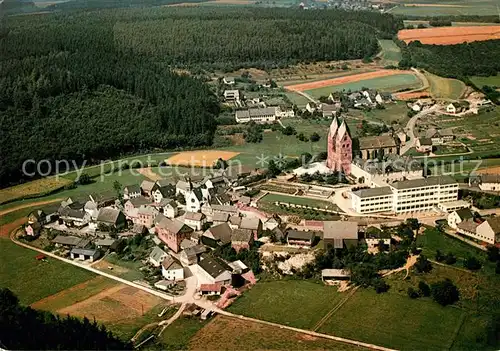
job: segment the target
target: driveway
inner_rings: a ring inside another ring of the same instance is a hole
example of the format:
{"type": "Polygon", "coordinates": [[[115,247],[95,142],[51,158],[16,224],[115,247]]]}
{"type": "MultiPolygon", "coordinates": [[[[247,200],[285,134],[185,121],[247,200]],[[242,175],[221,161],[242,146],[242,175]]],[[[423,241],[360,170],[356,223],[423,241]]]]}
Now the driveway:
{"type": "Polygon", "coordinates": [[[405,130],[407,134],[410,138],[410,140],[406,142],[404,146],[401,148],[400,153],[402,155],[404,154],[411,149],[411,148],[416,146],[416,142],[417,138],[416,138],[414,129],[417,121],[420,118],[425,116],[438,110],[439,106],[435,105],[430,108],[420,112],[415,115],[411,118],[410,119],[407,124],[405,130]]]}

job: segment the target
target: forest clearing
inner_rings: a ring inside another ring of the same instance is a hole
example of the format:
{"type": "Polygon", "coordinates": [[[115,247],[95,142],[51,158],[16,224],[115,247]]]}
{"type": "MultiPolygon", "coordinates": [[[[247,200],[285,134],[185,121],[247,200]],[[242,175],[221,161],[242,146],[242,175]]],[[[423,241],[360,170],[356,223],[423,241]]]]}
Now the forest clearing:
{"type": "Polygon", "coordinates": [[[464,42],[484,41],[494,39],[500,39],[500,26],[479,26],[475,27],[469,26],[464,27],[445,27],[435,28],[413,29],[405,29],[398,32],[398,39],[405,41],[407,44],[413,41],[419,41],[423,44],[448,45],[455,44],[460,44],[464,42]]]}

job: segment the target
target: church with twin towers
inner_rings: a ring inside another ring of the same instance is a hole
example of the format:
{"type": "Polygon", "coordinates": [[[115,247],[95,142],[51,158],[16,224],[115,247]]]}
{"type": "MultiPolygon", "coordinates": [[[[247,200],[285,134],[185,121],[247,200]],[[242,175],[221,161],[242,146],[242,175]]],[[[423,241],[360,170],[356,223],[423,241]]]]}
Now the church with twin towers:
{"type": "Polygon", "coordinates": [[[351,172],[351,165],[353,152],[352,147],[352,139],[345,120],[339,121],[339,119],[335,116],[330,126],[328,134],[327,151],[327,160],[326,164],[328,168],[337,171],[341,171],[348,176],[351,172]]]}

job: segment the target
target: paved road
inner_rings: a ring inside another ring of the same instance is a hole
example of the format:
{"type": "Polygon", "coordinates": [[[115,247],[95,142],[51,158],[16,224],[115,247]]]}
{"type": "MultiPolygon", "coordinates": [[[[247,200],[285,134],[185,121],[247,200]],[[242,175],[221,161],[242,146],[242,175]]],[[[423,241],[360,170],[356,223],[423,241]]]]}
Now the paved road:
{"type": "Polygon", "coordinates": [[[412,147],[416,146],[416,141],[417,139],[414,133],[414,131],[415,125],[418,119],[436,111],[438,107],[439,106],[435,105],[430,108],[420,112],[415,115],[409,120],[405,129],[405,130],[407,134],[410,138],[401,149],[400,154],[402,155],[412,148],[412,147]]]}

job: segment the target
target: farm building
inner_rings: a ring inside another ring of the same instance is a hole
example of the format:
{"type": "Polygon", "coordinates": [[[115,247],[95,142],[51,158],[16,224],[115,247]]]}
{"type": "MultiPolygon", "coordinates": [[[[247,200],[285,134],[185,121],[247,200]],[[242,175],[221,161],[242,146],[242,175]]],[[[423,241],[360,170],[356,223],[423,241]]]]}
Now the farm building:
{"type": "Polygon", "coordinates": [[[124,214],[119,210],[110,207],[100,208],[97,218],[97,223],[102,224],[119,229],[123,228],[126,224],[126,218],[124,214]]]}
{"type": "Polygon", "coordinates": [[[268,107],[264,108],[253,108],[245,110],[236,111],[235,118],[237,123],[246,123],[252,121],[259,123],[267,122],[271,122],[275,121],[278,116],[278,107],[268,107]]]}
{"type": "Polygon", "coordinates": [[[474,216],[472,212],[469,208],[464,208],[452,212],[448,215],[447,220],[448,225],[453,229],[457,229],[458,225],[459,224],[464,221],[469,220],[473,220],[474,216]]]}
{"type": "Polygon", "coordinates": [[[57,247],[64,247],[71,248],[75,247],[80,248],[86,248],[90,243],[91,242],[87,239],[83,239],[78,237],[72,236],[57,235],[52,241],[53,244],[57,247]]]}
{"type": "Polygon", "coordinates": [[[322,273],[322,279],[323,281],[328,280],[349,280],[351,275],[349,270],[343,269],[323,269],[321,273],[322,273]]]}
{"type": "Polygon", "coordinates": [[[77,248],[73,248],[70,253],[70,258],[84,261],[89,260],[90,262],[94,262],[96,260],[100,257],[100,251],[97,249],[89,249],[77,248]]]}
{"type": "Polygon", "coordinates": [[[126,200],[139,197],[140,195],[141,197],[141,188],[138,184],[134,184],[134,185],[125,186],[123,192],[123,198],[126,200]]]}
{"type": "Polygon", "coordinates": [[[222,285],[230,284],[232,276],[231,271],[232,269],[223,262],[214,257],[208,256],[198,263],[198,270],[197,270],[199,278],[202,278],[202,282],[203,281],[210,284],[216,284],[218,283],[222,285]]]}
{"type": "Polygon", "coordinates": [[[221,284],[201,284],[199,290],[200,294],[203,295],[213,296],[214,295],[221,295],[223,287],[221,284]]]}
{"type": "Polygon", "coordinates": [[[485,191],[500,191],[500,174],[479,174],[477,175],[471,175],[469,178],[469,186],[476,186],[485,191]]]}

